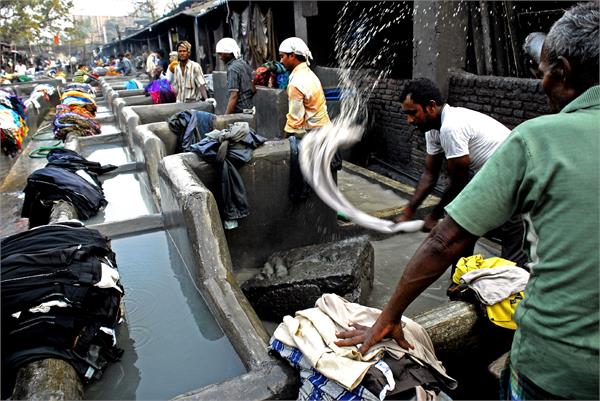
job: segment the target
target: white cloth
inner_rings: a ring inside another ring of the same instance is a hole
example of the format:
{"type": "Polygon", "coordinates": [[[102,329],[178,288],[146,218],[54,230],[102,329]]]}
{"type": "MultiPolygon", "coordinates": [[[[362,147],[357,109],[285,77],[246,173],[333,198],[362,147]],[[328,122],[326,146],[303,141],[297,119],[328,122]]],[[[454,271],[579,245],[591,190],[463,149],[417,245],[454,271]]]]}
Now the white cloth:
{"type": "Polygon", "coordinates": [[[343,196],[333,178],[330,167],[333,158],[338,148],[343,149],[359,141],[362,135],[363,128],[352,123],[352,116],[308,132],[302,140],[300,148],[300,165],[304,178],[311,186],[320,199],[335,211],[344,213],[351,221],[363,227],[384,233],[413,232],[419,231],[424,225],[423,219],[397,223],[375,217],[357,209],[343,196]]]}
{"type": "Polygon", "coordinates": [[[303,40],[297,37],[291,37],[286,39],[281,43],[279,48],[279,52],[284,53],[292,53],[300,55],[306,58],[307,65],[310,65],[309,59],[313,59],[312,54],[306,44],[303,40]]]}
{"type": "Polygon", "coordinates": [[[470,169],[477,172],[489,158],[503,141],[508,137],[510,130],[498,121],[482,113],[461,107],[453,107],[447,104],[442,109],[440,130],[431,130],[425,133],[427,153],[433,155],[444,152],[447,159],[469,155],[470,161],[470,169]]]}
{"type": "Polygon", "coordinates": [[[241,51],[237,43],[234,39],[230,38],[222,38],[216,45],[216,53],[232,53],[237,60],[241,57],[241,51]]]}
{"type": "Polygon", "coordinates": [[[104,263],[101,263],[101,277],[100,281],[95,284],[96,287],[103,288],[113,288],[117,290],[117,291],[121,293],[123,292],[117,284],[120,278],[119,274],[117,270],[104,263]]]}
{"type": "Polygon", "coordinates": [[[481,302],[487,305],[492,305],[502,301],[512,295],[524,290],[530,277],[529,273],[523,269],[515,266],[501,266],[497,267],[471,270],[461,276],[460,281],[464,283],[474,290],[481,302]]]}
{"type": "Polygon", "coordinates": [[[151,53],[147,58],[146,63],[146,72],[151,75],[158,62],[157,57],[155,53],[151,53]]]}
{"type": "Polygon", "coordinates": [[[316,303],[316,307],[296,312],[296,317],[286,316],[273,335],[278,340],[285,344],[299,349],[315,369],[330,379],[335,380],[347,389],[353,389],[361,382],[368,369],[384,356],[385,351],[398,360],[407,354],[418,363],[427,364],[435,369],[455,386],[455,381],[447,375],[443,366],[436,358],[430,338],[422,327],[407,317],[402,318],[404,333],[408,342],[415,346],[415,350],[404,350],[393,340],[386,340],[374,346],[364,355],[359,354],[357,346],[339,347],[333,342],[337,341],[336,332],[350,329],[351,322],[367,326],[372,326],[381,312],[380,310],[352,303],[335,294],[324,294],[316,303]]]}

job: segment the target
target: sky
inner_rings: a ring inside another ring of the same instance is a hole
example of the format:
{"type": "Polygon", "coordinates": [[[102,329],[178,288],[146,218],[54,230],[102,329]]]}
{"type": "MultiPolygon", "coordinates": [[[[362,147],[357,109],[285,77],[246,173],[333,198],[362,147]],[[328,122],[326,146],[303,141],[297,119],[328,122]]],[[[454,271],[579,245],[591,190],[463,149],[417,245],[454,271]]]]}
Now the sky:
{"type": "MultiPolygon", "coordinates": [[[[133,11],[133,6],[132,2],[125,0],[103,0],[99,1],[95,0],[73,0],[74,7],[72,13],[74,15],[105,16],[125,16],[131,14],[133,11]]],[[[171,2],[168,0],[154,0],[158,15],[162,15],[166,7],[171,2]]]]}

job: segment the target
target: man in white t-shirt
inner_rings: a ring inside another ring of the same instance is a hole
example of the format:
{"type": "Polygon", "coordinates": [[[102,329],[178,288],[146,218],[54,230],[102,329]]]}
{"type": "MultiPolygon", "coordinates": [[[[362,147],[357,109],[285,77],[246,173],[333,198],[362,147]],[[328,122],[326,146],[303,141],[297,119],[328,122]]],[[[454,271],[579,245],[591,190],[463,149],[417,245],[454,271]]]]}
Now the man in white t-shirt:
{"type": "MultiPolygon", "coordinates": [[[[444,102],[439,90],[431,80],[420,78],[408,82],[400,97],[408,123],[416,127],[425,135],[427,152],[424,171],[410,201],[396,221],[405,221],[410,220],[423,200],[431,193],[437,182],[444,158],[447,160],[449,184],[444,193],[441,200],[425,218],[424,231],[430,231],[443,216],[445,206],[452,201],[509,135],[510,130],[498,121],[484,114],[463,107],[453,107],[444,102]]],[[[523,223],[517,216],[512,223],[502,228],[503,249],[502,256],[521,265],[528,259],[522,250],[523,223]]]]}
{"type": "Polygon", "coordinates": [[[17,76],[23,76],[27,74],[27,68],[25,64],[21,61],[19,60],[14,68],[14,74],[17,76]]]}

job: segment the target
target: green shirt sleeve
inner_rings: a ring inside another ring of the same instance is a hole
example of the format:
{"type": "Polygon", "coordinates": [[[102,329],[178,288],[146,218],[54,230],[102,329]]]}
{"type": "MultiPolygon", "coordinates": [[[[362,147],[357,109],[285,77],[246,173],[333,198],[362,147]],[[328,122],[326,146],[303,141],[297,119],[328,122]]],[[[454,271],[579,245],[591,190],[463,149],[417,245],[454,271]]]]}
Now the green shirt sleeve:
{"type": "Polygon", "coordinates": [[[521,211],[523,201],[522,196],[527,194],[527,187],[531,187],[532,183],[527,178],[527,172],[530,167],[531,160],[529,157],[526,145],[518,131],[514,131],[497,150],[470,182],[461,192],[444,210],[463,228],[474,235],[481,236],[491,230],[500,226],[515,214],[521,211]]]}

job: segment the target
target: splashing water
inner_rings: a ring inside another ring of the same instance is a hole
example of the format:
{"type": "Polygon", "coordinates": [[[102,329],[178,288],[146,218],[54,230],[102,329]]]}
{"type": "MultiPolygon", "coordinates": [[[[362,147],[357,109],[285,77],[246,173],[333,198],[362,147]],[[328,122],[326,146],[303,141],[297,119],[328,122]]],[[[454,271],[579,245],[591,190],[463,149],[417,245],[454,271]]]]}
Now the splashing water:
{"type": "Polygon", "coordinates": [[[361,10],[358,18],[352,18],[351,14],[356,14],[353,2],[348,2],[342,9],[336,26],[335,41],[336,57],[341,70],[340,85],[342,89],[341,111],[331,124],[309,133],[302,140],[300,150],[300,167],[305,178],[315,192],[329,207],[344,214],[355,223],[366,228],[386,233],[411,232],[420,230],[424,224],[422,220],[397,223],[377,218],[355,208],[340,192],[333,178],[330,165],[337,150],[350,147],[360,141],[363,134],[365,120],[364,107],[381,78],[386,77],[391,69],[393,63],[387,63],[374,79],[368,75],[364,68],[371,67],[384,57],[391,61],[397,56],[389,40],[380,40],[383,44],[377,54],[372,55],[367,50],[373,39],[379,35],[394,22],[398,22],[398,14],[403,18],[410,13],[402,3],[385,2],[376,4],[367,12],[361,10]],[[383,23],[382,19],[393,18],[391,22],[383,23]]]}

